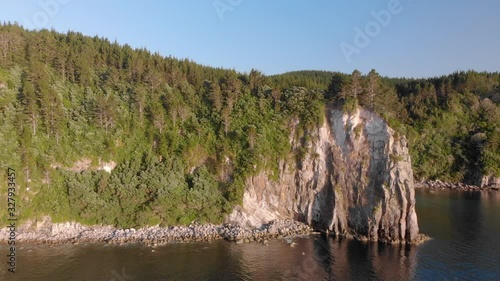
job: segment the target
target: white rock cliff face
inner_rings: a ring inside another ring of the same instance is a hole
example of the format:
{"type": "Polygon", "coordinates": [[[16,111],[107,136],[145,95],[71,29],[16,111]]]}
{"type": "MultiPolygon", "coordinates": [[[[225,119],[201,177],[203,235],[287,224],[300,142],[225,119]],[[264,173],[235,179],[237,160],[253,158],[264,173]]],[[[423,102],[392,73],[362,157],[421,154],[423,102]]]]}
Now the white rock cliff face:
{"type": "MultiPolygon", "coordinates": [[[[292,164],[280,163],[279,181],[273,181],[263,172],[247,179],[242,206],[237,207],[229,217],[230,221],[249,226],[256,226],[274,219],[293,218],[305,222],[318,229],[326,230],[334,234],[363,240],[380,241],[391,243],[411,243],[416,240],[419,232],[415,207],[413,176],[406,140],[403,136],[398,136],[377,114],[361,109],[350,115],[336,109],[327,109],[327,119],[322,126],[309,133],[312,140],[308,146],[309,152],[301,162],[292,164]]],[[[292,147],[301,145],[291,138],[292,147]]]]}

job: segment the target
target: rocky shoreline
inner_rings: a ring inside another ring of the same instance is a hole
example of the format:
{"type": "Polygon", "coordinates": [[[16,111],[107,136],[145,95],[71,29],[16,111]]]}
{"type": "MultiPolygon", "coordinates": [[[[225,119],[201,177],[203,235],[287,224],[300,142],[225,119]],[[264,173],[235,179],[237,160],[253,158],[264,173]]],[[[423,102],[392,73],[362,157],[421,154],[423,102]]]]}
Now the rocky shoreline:
{"type": "MultiPolygon", "coordinates": [[[[38,221],[30,221],[22,225],[16,237],[16,242],[44,244],[69,244],[92,243],[102,243],[115,245],[130,244],[140,244],[148,246],[160,246],[172,243],[179,243],[201,241],[226,240],[238,243],[255,242],[266,244],[269,239],[280,239],[286,237],[299,236],[313,234],[314,230],[305,224],[290,219],[273,221],[258,228],[250,229],[232,224],[224,224],[220,225],[192,223],[188,226],[182,226],[160,227],[156,226],[137,229],[119,229],[109,226],[84,226],[78,223],[60,223],[52,224],[50,218],[46,217],[38,221]]],[[[5,243],[9,237],[5,228],[0,231],[0,241],[5,243]]]]}
{"type": "Polygon", "coordinates": [[[415,188],[420,188],[424,189],[437,190],[435,189],[443,190],[448,189],[452,190],[467,191],[498,191],[500,188],[498,185],[493,185],[481,187],[474,185],[470,185],[462,183],[455,183],[445,182],[438,180],[427,180],[429,181],[419,182],[415,181],[415,188]]]}

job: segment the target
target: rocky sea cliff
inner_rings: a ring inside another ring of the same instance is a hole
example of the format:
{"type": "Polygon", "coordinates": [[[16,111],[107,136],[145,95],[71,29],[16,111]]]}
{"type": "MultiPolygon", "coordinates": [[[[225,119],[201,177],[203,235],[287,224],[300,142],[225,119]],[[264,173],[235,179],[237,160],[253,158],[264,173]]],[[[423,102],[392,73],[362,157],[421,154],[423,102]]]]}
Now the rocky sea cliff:
{"type": "MultiPolygon", "coordinates": [[[[379,241],[387,243],[417,243],[423,239],[419,232],[415,206],[413,173],[406,139],[389,127],[383,119],[369,111],[360,108],[351,114],[329,107],[324,125],[305,133],[305,137],[311,140],[307,145],[308,152],[303,159],[294,163],[281,163],[277,182],[272,180],[268,173],[263,172],[247,180],[242,206],[237,207],[229,217],[232,222],[254,227],[273,219],[293,218],[306,223],[314,228],[335,235],[350,237],[365,241],[379,241]]],[[[298,148],[302,143],[291,136],[290,141],[293,147],[298,148]]]]}
{"type": "MultiPolygon", "coordinates": [[[[75,243],[98,242],[115,244],[138,243],[153,246],[174,242],[205,241],[224,239],[241,243],[254,241],[264,243],[269,239],[308,234],[318,231],[333,235],[374,242],[415,244],[424,241],[426,237],[420,234],[415,209],[414,185],[412,167],[406,139],[389,127],[382,118],[368,110],[358,109],[350,114],[333,107],[327,109],[325,121],[321,126],[305,132],[297,138],[294,129],[290,138],[290,144],[294,150],[306,148],[307,152],[302,158],[294,161],[282,161],[279,165],[278,180],[273,180],[270,173],[264,171],[247,179],[242,205],[236,207],[226,219],[228,223],[220,225],[192,223],[188,226],[154,227],[121,230],[110,226],[84,226],[78,223],[53,224],[49,217],[26,222],[18,231],[17,240],[38,243],[75,243]]],[[[0,241],[7,241],[8,235],[7,230],[0,230],[0,241]]]]}

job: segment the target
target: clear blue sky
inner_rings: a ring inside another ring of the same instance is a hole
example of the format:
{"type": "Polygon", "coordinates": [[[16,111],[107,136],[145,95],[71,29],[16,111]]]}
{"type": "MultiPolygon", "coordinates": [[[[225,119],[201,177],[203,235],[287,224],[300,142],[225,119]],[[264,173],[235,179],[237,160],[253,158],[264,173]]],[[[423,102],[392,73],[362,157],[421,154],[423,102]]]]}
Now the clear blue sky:
{"type": "Polygon", "coordinates": [[[29,0],[6,1],[1,0],[0,21],[16,21],[28,27],[53,28],[58,31],[75,30],[91,36],[97,35],[136,47],[143,47],[166,56],[191,59],[202,64],[235,69],[244,72],[256,68],[267,74],[275,74],[295,70],[328,70],[348,72],[358,69],[365,73],[374,67],[383,75],[394,77],[426,77],[447,74],[457,70],[500,71],[500,1],[496,0],[360,0],[356,1],[340,0],[179,0],[165,1],[29,0]],[[390,21],[382,22],[384,26],[374,22],[373,11],[387,10],[391,1],[399,2],[397,9],[393,8],[390,21]],[[368,44],[355,43],[356,27],[363,31],[367,27],[372,28],[368,44]],[[340,46],[343,42],[358,50],[350,56],[349,63],[340,46]],[[40,3],[52,3],[46,12],[40,3]]]}

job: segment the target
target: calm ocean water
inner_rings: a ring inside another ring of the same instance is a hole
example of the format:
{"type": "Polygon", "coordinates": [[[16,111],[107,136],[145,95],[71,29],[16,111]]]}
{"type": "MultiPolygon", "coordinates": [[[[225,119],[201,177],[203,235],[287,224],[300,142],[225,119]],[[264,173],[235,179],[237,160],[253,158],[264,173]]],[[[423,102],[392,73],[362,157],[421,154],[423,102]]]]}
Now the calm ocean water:
{"type": "MultiPolygon", "coordinates": [[[[314,236],[294,239],[295,247],[289,246],[289,241],[271,240],[268,246],[254,243],[238,244],[221,241],[210,243],[175,244],[155,249],[139,246],[70,245],[55,246],[19,245],[16,274],[6,272],[7,267],[5,254],[0,280],[104,280],[126,281],[131,280],[359,280],[500,280],[500,193],[478,193],[442,191],[434,193],[418,190],[417,195],[417,210],[421,231],[434,239],[419,246],[393,246],[374,243],[364,244],[359,242],[314,236]]],[[[2,245],[2,253],[6,253],[6,247],[2,245]]]]}

